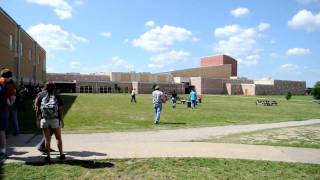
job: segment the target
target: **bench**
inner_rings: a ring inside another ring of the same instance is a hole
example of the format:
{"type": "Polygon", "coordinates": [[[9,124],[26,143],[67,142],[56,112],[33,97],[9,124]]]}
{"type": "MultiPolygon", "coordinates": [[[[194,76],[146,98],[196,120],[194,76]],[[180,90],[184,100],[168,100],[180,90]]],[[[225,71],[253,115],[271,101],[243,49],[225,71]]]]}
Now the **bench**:
{"type": "Polygon", "coordinates": [[[271,106],[278,105],[278,104],[275,100],[267,99],[257,99],[256,101],[256,105],[261,104],[265,106],[271,106]]]}
{"type": "Polygon", "coordinates": [[[179,100],[181,104],[185,104],[186,102],[186,100],[182,99],[179,100]]]}

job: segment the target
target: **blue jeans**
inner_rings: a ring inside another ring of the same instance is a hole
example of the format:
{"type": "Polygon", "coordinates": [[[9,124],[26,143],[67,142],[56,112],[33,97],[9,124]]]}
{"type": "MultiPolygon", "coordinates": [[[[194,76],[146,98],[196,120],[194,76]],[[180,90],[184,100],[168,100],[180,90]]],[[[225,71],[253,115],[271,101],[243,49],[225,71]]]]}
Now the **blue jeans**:
{"type": "Polygon", "coordinates": [[[162,108],[162,104],[154,104],[155,118],[154,124],[155,122],[156,124],[160,122],[160,115],[162,108]]]}
{"type": "Polygon", "coordinates": [[[1,111],[0,114],[1,112],[0,116],[1,114],[0,120],[0,124],[1,122],[0,127],[0,131],[7,131],[8,129],[9,116],[9,112],[7,112],[1,111]]]}
{"type": "Polygon", "coordinates": [[[17,135],[18,134],[20,134],[19,122],[18,121],[18,117],[17,113],[18,114],[17,110],[11,110],[10,113],[10,119],[13,123],[14,127],[14,131],[13,133],[17,135]]]}
{"type": "Polygon", "coordinates": [[[195,108],[196,100],[191,100],[191,108],[194,109],[195,108]]]}

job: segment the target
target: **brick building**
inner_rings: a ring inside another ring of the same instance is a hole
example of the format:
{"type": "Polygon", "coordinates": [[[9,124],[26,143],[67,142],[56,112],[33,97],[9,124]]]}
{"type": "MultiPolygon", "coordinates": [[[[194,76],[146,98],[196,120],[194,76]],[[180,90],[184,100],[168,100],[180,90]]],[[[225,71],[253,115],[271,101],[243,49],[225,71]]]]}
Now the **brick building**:
{"type": "Polygon", "coordinates": [[[208,56],[200,59],[200,67],[153,74],[144,72],[143,73],[129,72],[114,72],[106,73],[103,75],[95,75],[67,74],[48,74],[48,80],[54,81],[59,86],[64,87],[64,92],[97,93],[129,92],[133,89],[136,89],[138,93],[151,93],[155,84],[159,85],[162,90],[169,93],[175,90],[180,94],[183,93],[189,93],[190,89],[194,88],[198,94],[215,94],[244,95],[274,95],[285,94],[290,91],[292,93],[296,95],[303,95],[305,91],[306,85],[306,81],[267,80],[269,81],[253,80],[242,78],[237,77],[237,61],[232,57],[225,55],[218,55],[214,56],[208,56]]]}
{"type": "Polygon", "coordinates": [[[46,52],[25,30],[9,15],[0,7],[0,68],[9,68],[13,73],[13,79],[19,84],[31,85],[42,84],[46,79],[46,52]]]}

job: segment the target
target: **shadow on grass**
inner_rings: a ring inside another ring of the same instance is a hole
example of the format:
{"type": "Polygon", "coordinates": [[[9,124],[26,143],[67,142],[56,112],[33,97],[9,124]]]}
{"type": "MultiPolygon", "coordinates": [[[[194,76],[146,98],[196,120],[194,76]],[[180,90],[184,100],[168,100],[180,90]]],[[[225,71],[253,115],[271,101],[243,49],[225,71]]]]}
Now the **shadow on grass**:
{"type": "Polygon", "coordinates": [[[77,97],[76,95],[68,95],[64,94],[59,96],[62,98],[63,102],[63,107],[64,115],[66,115],[71,107],[72,107],[72,105],[75,101],[77,97]]]}
{"type": "Polygon", "coordinates": [[[53,161],[48,163],[48,162],[41,161],[37,162],[28,162],[24,163],[27,165],[36,166],[42,166],[56,164],[68,165],[75,166],[80,166],[89,169],[109,168],[111,168],[115,165],[113,163],[107,162],[101,162],[93,160],[80,160],[70,159],[72,160],[58,161],[53,161]]]}
{"type": "Polygon", "coordinates": [[[160,122],[160,124],[167,124],[180,125],[186,125],[186,123],[182,123],[170,122],[160,122]]]}
{"type": "MultiPolygon", "coordinates": [[[[22,133],[32,133],[36,131],[35,124],[35,112],[32,105],[33,105],[33,101],[32,97],[28,97],[30,96],[24,98],[23,105],[24,108],[19,109],[18,112],[18,117],[19,121],[20,129],[22,133]]],[[[64,94],[59,96],[62,98],[64,106],[63,107],[64,114],[66,115],[72,106],[72,105],[75,101],[77,97],[76,95],[68,95],[64,94]]]]}

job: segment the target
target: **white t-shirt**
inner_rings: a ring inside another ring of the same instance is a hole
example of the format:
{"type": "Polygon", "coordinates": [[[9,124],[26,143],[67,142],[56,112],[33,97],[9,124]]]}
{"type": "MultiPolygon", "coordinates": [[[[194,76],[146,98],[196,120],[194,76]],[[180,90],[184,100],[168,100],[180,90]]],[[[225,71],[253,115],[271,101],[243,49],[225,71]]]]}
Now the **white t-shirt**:
{"type": "Polygon", "coordinates": [[[153,100],[153,104],[161,104],[162,102],[162,100],[163,92],[159,91],[160,90],[156,90],[152,92],[153,100]]]}
{"type": "Polygon", "coordinates": [[[135,90],[132,90],[131,94],[132,96],[136,94],[135,90]]]}

